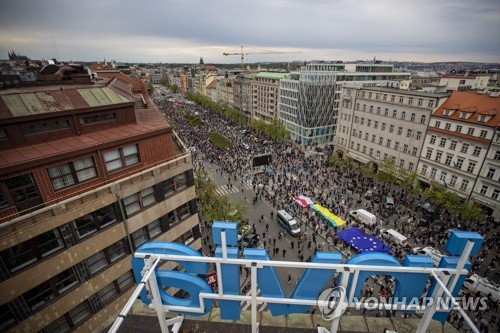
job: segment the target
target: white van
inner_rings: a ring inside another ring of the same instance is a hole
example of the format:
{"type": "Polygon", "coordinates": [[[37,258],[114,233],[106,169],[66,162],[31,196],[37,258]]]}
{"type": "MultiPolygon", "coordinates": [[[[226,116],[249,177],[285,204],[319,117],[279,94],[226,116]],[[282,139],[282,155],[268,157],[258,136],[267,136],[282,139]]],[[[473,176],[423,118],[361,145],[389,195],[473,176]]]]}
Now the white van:
{"type": "Polygon", "coordinates": [[[408,241],[407,237],[406,237],[395,230],[393,229],[381,229],[380,232],[383,236],[394,241],[397,244],[404,246],[406,246],[408,241]]]}
{"type": "Polygon", "coordinates": [[[300,235],[301,231],[301,230],[298,224],[295,219],[284,210],[279,210],[276,215],[278,223],[289,232],[292,236],[296,236],[300,235]]]}
{"type": "Polygon", "coordinates": [[[489,281],[485,278],[481,277],[476,274],[474,274],[464,280],[464,287],[473,292],[482,296],[487,296],[491,294],[491,297],[496,301],[500,301],[500,286],[489,281]]]}
{"type": "Polygon", "coordinates": [[[349,212],[349,216],[350,216],[357,221],[366,225],[371,226],[376,224],[376,216],[373,214],[363,209],[357,209],[359,210],[354,210],[349,212]]]}
{"type": "Polygon", "coordinates": [[[427,256],[431,258],[434,262],[435,266],[438,266],[443,256],[443,254],[436,249],[432,247],[416,247],[412,249],[412,253],[417,254],[422,254],[427,256]]]}
{"type": "Polygon", "coordinates": [[[391,197],[386,197],[386,202],[385,206],[387,209],[391,209],[395,208],[394,199],[391,197]]]}

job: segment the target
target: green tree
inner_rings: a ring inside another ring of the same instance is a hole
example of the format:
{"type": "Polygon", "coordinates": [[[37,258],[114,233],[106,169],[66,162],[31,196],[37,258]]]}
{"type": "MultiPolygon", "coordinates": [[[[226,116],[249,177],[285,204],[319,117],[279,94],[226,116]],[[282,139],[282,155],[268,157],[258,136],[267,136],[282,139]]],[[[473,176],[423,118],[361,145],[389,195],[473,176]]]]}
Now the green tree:
{"type": "Polygon", "coordinates": [[[483,221],[485,216],[484,217],[484,213],[473,200],[468,200],[468,201],[461,205],[460,213],[462,218],[465,220],[469,220],[477,223],[483,221]]]}

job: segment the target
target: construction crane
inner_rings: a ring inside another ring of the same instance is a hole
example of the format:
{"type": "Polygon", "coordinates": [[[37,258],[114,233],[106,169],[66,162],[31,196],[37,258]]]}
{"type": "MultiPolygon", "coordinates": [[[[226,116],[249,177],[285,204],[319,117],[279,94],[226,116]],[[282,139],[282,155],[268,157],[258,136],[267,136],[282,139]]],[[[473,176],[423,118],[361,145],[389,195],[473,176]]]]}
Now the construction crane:
{"type": "Polygon", "coordinates": [[[264,54],[301,54],[301,52],[299,51],[265,51],[245,52],[244,49],[244,45],[240,46],[241,51],[239,52],[224,52],[223,55],[225,56],[236,55],[240,55],[241,57],[241,67],[244,67],[244,57],[245,55],[264,54]]]}

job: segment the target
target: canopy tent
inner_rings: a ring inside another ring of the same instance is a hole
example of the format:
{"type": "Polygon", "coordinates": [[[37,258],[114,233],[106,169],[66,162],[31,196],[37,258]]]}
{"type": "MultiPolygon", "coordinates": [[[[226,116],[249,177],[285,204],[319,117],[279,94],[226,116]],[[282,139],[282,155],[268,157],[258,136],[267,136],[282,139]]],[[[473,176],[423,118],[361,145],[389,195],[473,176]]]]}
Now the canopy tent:
{"type": "Polygon", "coordinates": [[[298,196],[294,196],[293,199],[294,202],[305,208],[306,207],[313,204],[313,202],[310,198],[305,196],[300,195],[298,196]]]}
{"type": "Polygon", "coordinates": [[[345,225],[345,221],[341,218],[338,216],[334,214],[325,207],[319,204],[313,204],[315,205],[311,205],[311,208],[320,213],[325,219],[329,220],[332,225],[336,227],[341,227],[345,225]]]}
{"type": "Polygon", "coordinates": [[[356,227],[352,227],[344,230],[339,231],[337,234],[344,242],[350,245],[355,248],[359,252],[384,252],[388,253],[392,250],[385,243],[375,236],[366,233],[356,227]]]}

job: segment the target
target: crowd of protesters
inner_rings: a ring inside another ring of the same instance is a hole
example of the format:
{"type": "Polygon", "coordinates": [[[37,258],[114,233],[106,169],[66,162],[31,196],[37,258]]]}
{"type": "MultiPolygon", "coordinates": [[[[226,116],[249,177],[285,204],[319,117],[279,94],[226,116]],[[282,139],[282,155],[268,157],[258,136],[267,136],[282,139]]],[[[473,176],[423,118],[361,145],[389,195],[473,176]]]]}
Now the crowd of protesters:
{"type": "MultiPolygon", "coordinates": [[[[431,219],[422,219],[423,213],[414,209],[426,201],[422,194],[414,194],[399,187],[372,178],[359,167],[345,167],[333,164],[330,159],[331,150],[323,149],[324,153],[311,153],[313,147],[302,147],[292,142],[279,142],[258,133],[249,128],[232,122],[199,105],[183,101],[156,99],[156,103],[175,128],[178,135],[193,152],[196,165],[202,160],[216,166],[221,174],[228,174],[228,186],[244,189],[243,182],[251,183],[256,195],[248,201],[255,203],[259,200],[266,200],[277,209],[283,209],[296,218],[302,229],[313,231],[297,239],[297,247],[292,241],[290,250],[276,248],[276,238],[264,232],[260,240],[274,258],[285,257],[286,251],[297,251],[298,258],[303,261],[310,260],[310,256],[304,255],[304,249],[325,250],[316,240],[320,237],[327,241],[329,250],[335,248],[347,256],[356,252],[336,236],[337,229],[310,209],[299,206],[291,199],[296,195],[303,195],[328,208],[347,222],[346,227],[356,226],[378,236],[381,228],[392,228],[409,238],[408,244],[404,247],[387,239],[383,239],[391,248],[393,254],[401,260],[415,246],[429,246],[442,249],[448,237],[447,233],[449,229],[476,230],[486,238],[480,254],[473,262],[472,272],[489,277],[499,273],[496,267],[498,260],[498,225],[490,217],[477,224],[443,213],[431,219]],[[348,211],[361,208],[366,209],[380,218],[373,226],[364,226],[350,218],[348,211]],[[204,134],[208,132],[219,132],[234,144],[232,148],[216,148],[204,134]],[[251,163],[253,156],[272,153],[272,164],[256,172],[251,163]],[[384,197],[393,197],[395,209],[387,209],[384,204],[384,197]],[[369,189],[378,200],[367,200],[363,196],[369,189]],[[443,227],[438,230],[431,227],[436,220],[443,227]],[[192,124],[193,116],[200,120],[192,124]]],[[[364,293],[390,294],[394,287],[393,281],[382,278],[364,289],[364,293]]],[[[498,324],[497,317],[489,314],[489,325],[482,325],[482,332],[489,332],[492,323],[498,324]]],[[[466,328],[460,316],[452,315],[449,320],[457,327],[466,328]]],[[[484,321],[482,312],[475,312],[474,317],[478,325],[484,321]]],[[[263,215],[259,221],[248,221],[256,233],[255,223],[263,223],[263,215]]],[[[497,308],[496,302],[491,301],[491,308],[497,308]]],[[[282,238],[281,232],[277,237],[282,238]]]]}

